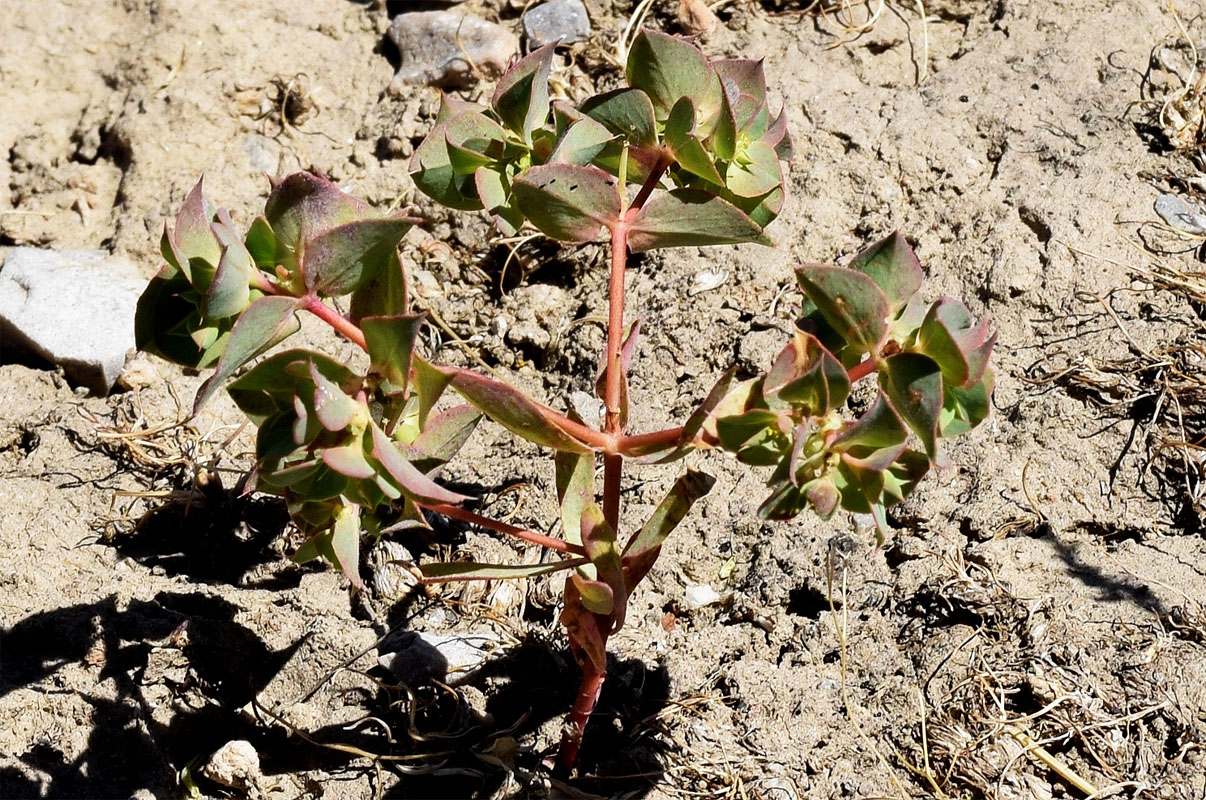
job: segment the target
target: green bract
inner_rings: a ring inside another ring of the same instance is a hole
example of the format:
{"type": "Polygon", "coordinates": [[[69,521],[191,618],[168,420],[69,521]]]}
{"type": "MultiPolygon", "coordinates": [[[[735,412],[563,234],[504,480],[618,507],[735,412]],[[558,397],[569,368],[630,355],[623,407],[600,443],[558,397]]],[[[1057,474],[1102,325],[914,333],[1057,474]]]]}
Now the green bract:
{"type": "Polygon", "coordinates": [[[631,250],[769,241],[763,230],[781,211],[785,190],[781,159],[791,158],[791,145],[782,111],[772,121],[761,61],[744,60],[708,61],[694,45],[664,34],[644,30],[631,47],[627,71],[630,87],[591,97],[576,108],[561,101],[550,102],[549,80],[554,52],[551,44],[518,61],[501,80],[488,108],[445,97],[436,125],[416,150],[409,167],[417,188],[441,204],[463,210],[486,210],[502,234],[513,235],[527,222],[552,239],[572,243],[589,241],[622,223],[632,225],[631,250]],[[663,176],[651,201],[629,219],[630,192],[651,175],[663,176]]]}

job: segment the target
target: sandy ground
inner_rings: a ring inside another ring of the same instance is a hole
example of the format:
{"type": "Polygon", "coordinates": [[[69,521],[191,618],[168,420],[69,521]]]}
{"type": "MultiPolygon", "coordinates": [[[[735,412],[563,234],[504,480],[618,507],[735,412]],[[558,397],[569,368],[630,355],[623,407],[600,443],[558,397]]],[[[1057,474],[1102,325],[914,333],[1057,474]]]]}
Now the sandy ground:
{"type": "MultiPolygon", "coordinates": [[[[764,369],[791,321],[793,263],[839,260],[897,227],[909,235],[929,273],[928,292],[961,297],[999,326],[995,415],[951,450],[953,463],[892,514],[893,540],[883,549],[849,517],[762,525],[754,514],[765,477],[708,453],[691,457],[719,483],[672,539],[613,646],[612,677],[588,735],[574,792],[647,798],[1098,797],[1206,797],[1206,548],[1201,529],[1206,288],[1196,240],[1161,229],[1151,203],[1163,191],[1191,198],[1206,191],[1196,148],[1194,54],[1168,7],[1154,0],[929,0],[924,27],[913,3],[893,3],[861,34],[795,0],[737,0],[720,8],[721,25],[702,45],[709,54],[765,57],[772,91],[784,101],[797,143],[789,204],[771,230],[778,246],[669,251],[633,262],[629,311],[648,321],[632,381],[636,430],[685,414],[728,365],[764,369]],[[724,602],[690,611],[683,589],[708,583],[724,602]],[[727,272],[722,288],[689,293],[702,270],[727,272]]],[[[479,587],[396,603],[380,591],[352,598],[337,572],[287,561],[297,540],[278,504],[231,494],[251,441],[225,397],[188,426],[177,426],[200,380],[159,362],[157,380],[105,399],[81,397],[50,370],[0,365],[0,797],[403,797],[523,796],[567,790],[527,779],[553,745],[577,681],[546,583],[479,587]],[[498,632],[509,647],[458,689],[389,687],[375,668],[378,639],[401,629],[498,632]],[[227,788],[200,775],[211,753],[235,738],[253,743],[265,773],[249,788],[227,788]]],[[[161,225],[203,172],[208,193],[246,221],[267,195],[264,175],[314,167],[379,206],[417,202],[430,221],[411,234],[406,251],[422,278],[423,299],[477,356],[553,402],[592,381],[605,297],[602,249],[527,244],[512,262],[477,215],[452,217],[414,195],[405,162],[434,117],[436,91],[387,92],[395,63],[381,9],[346,1],[0,0],[0,245],[109,249],[154,274],[161,225]]],[[[449,477],[484,494],[492,511],[544,530],[554,519],[551,461],[484,426],[449,477]]],[[[608,55],[633,3],[592,0],[597,40],[574,47],[559,65],[559,86],[573,98],[617,81],[608,55]]],[[[677,475],[667,466],[631,474],[628,524],[641,520],[677,475]]],[[[517,559],[534,556],[482,535],[447,530],[443,545],[517,559]]],[[[463,6],[519,30],[520,3],[472,0],[463,6]]],[[[1205,54],[1203,4],[1185,0],[1178,17],[1205,54]]],[[[675,31],[674,2],[657,0],[650,24],[675,31]]],[[[469,365],[464,350],[448,344],[440,357],[469,365]]]]}

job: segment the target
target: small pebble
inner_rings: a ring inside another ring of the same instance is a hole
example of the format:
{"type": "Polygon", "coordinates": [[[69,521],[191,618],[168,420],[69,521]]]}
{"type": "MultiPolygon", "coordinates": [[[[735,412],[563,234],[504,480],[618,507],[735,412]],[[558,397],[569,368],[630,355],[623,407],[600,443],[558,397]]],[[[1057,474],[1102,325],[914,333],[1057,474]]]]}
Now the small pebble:
{"type": "Polygon", "coordinates": [[[434,86],[454,87],[471,85],[481,76],[492,79],[502,74],[511,60],[519,51],[519,39],[506,28],[473,15],[447,11],[421,11],[401,14],[394,18],[387,34],[401,54],[401,63],[390,89],[399,92],[405,91],[405,84],[422,84],[434,86]]]}
{"type": "Polygon", "coordinates": [[[588,11],[582,0],[551,0],[528,10],[523,17],[523,27],[530,48],[534,49],[558,41],[563,44],[569,44],[584,41],[590,37],[591,25],[588,11]]]}

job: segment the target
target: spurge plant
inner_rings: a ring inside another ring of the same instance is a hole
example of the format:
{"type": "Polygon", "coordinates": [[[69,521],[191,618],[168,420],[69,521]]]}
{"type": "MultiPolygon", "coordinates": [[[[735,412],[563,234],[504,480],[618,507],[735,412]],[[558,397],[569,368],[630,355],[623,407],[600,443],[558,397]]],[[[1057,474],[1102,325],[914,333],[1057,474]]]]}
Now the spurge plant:
{"type": "Polygon", "coordinates": [[[652,568],[668,535],[714,483],[710,476],[688,468],[641,527],[621,529],[621,488],[626,463],[668,463],[695,449],[720,448],[747,464],[772,468],[761,516],[785,520],[810,507],[825,519],[839,508],[872,516],[881,533],[887,529],[885,510],[902,501],[941,458],[939,440],[970,430],[987,416],[993,376],[987,364],[995,337],[955,299],[921,300],[922,269],[904,237],[894,234],[857,255],[848,266],[808,265],[796,270],[804,301],[795,332],[764,375],[738,382],[730,369],[681,426],[630,434],[628,376],[640,329],[623,319],[627,255],[664,247],[770,242],[764,231],[781,210],[785,194],[781,161],[792,154],[784,113],[770,113],[761,61],[707,60],[695,46],[663,34],[644,31],[631,47],[624,88],[592,97],[578,106],[550,98],[551,45],[522,58],[501,79],[488,108],[445,97],[433,130],[415,150],[410,173],[419,189],[446,207],[486,211],[505,235],[529,225],[560,243],[586,243],[607,232],[611,253],[606,347],[595,387],[603,408],[601,423],[552,409],[500,381],[425,358],[418,343],[424,316],[410,312],[407,276],[396,247],[416,219],[379,213],[317,176],[300,172],[275,182],[262,215],[241,235],[225,210],[211,208],[198,182],[161,242],[165,264],[138,305],[139,347],[194,369],[215,369],[197,396],[195,411],[222,386],[258,428],[252,487],[283,497],[294,522],[307,537],[294,559],[326,558],[358,588],[360,541],[443,515],[546,547],[556,556],[540,565],[429,563],[420,566],[425,581],[492,580],[567,572],[561,621],[584,676],[566,725],[556,768],[570,771],[605,677],[607,639],[623,626],[630,595],[652,568]],[[469,499],[432,479],[466,442],[482,415],[553,454],[561,538],[532,531],[474,513],[469,499]],[[300,310],[314,314],[369,354],[363,375],[321,352],[292,348],[243,367],[297,331],[300,310]],[[439,401],[450,387],[467,402],[450,406],[439,401]],[[853,385],[872,378],[874,387],[851,401],[853,385]],[[346,316],[325,301],[350,296],[346,316]]]}

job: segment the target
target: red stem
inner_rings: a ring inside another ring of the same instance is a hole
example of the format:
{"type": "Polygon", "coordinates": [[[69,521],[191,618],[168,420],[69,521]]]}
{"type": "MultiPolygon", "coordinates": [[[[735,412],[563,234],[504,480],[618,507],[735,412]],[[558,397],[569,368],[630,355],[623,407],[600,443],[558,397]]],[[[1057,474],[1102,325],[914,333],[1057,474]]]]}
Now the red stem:
{"type": "Polygon", "coordinates": [[[848,370],[848,376],[851,384],[865,377],[874,372],[877,366],[877,360],[873,357],[865,360],[848,370]]]}
{"type": "Polygon", "coordinates": [[[627,435],[621,436],[616,444],[617,451],[623,455],[631,455],[643,449],[650,449],[657,450],[664,446],[671,446],[677,444],[681,439],[684,433],[684,427],[676,427],[653,432],[634,435],[627,435]]]}
{"type": "Polygon", "coordinates": [[[304,308],[327,323],[339,333],[362,349],[367,351],[367,344],[363,333],[360,328],[327,305],[315,295],[307,295],[302,299],[304,308]]]}
{"type": "Polygon", "coordinates": [[[441,504],[424,505],[424,507],[443,515],[454,518],[527,541],[563,553],[570,553],[580,556],[585,554],[584,549],[580,546],[536,532],[518,527],[453,506],[441,504]]]}
{"type": "Polygon", "coordinates": [[[583,677],[576,702],[566,722],[555,768],[554,775],[561,777],[568,776],[577,758],[586,725],[595,707],[606,676],[606,671],[596,669],[593,661],[586,656],[583,660],[583,677]]]}

